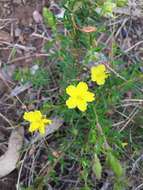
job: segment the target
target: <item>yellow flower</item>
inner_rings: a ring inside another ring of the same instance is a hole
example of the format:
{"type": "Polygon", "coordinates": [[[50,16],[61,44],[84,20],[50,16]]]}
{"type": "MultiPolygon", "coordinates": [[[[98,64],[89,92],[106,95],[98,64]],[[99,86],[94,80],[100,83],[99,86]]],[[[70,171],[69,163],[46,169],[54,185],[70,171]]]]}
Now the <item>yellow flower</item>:
{"type": "Polygon", "coordinates": [[[127,147],[128,143],[126,142],[124,142],[121,144],[124,149],[126,145],[127,147]]]}
{"type": "Polygon", "coordinates": [[[86,112],[87,106],[87,102],[91,102],[94,101],[95,97],[94,99],[94,94],[88,91],[88,87],[86,83],[84,82],[78,82],[80,83],[76,86],[72,85],[69,85],[66,89],[66,93],[70,96],[66,102],[66,104],[70,110],[71,109],[78,107],[77,108],[80,110],[84,112],[85,110],[86,112]]]}
{"type": "Polygon", "coordinates": [[[106,67],[102,64],[100,64],[100,65],[92,67],[91,70],[91,80],[95,82],[99,85],[103,85],[105,83],[105,79],[108,78],[109,75],[106,71],[106,67]]]}
{"type": "Polygon", "coordinates": [[[48,119],[44,116],[42,115],[40,111],[36,110],[36,111],[25,112],[23,117],[25,120],[30,122],[29,132],[33,132],[39,130],[39,131],[43,136],[45,133],[45,126],[52,123],[52,121],[48,119]]]}

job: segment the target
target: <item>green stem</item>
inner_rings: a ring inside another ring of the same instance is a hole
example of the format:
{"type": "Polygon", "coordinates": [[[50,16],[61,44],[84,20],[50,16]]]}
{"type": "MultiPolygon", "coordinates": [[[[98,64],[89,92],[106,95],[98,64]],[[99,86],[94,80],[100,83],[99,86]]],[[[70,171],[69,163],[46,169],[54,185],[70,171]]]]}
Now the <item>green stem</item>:
{"type": "Polygon", "coordinates": [[[104,142],[104,146],[105,150],[109,150],[110,148],[110,147],[105,136],[105,135],[99,122],[98,116],[96,111],[95,107],[93,107],[93,111],[96,121],[96,127],[99,134],[100,135],[103,137],[104,142]]]}

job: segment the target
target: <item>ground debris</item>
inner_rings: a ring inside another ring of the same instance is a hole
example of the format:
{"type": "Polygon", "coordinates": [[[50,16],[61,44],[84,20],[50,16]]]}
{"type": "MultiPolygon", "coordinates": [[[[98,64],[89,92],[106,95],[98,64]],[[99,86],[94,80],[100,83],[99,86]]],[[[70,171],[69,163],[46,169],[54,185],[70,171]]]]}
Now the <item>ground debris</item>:
{"type": "Polygon", "coordinates": [[[13,130],[9,139],[8,148],[8,149],[5,153],[5,154],[0,157],[0,178],[4,177],[13,171],[16,167],[17,161],[18,161],[20,156],[20,152],[19,152],[23,144],[23,138],[24,132],[23,128],[18,128],[14,130],[13,130]]]}

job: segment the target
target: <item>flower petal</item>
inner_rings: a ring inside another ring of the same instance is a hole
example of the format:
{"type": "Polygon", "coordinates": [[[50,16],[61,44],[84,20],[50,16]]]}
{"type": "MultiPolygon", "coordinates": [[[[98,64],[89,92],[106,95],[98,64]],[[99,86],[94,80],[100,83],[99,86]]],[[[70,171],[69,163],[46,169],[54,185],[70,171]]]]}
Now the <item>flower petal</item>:
{"type": "Polygon", "coordinates": [[[36,120],[40,120],[42,117],[42,115],[40,111],[37,110],[33,112],[33,116],[35,119],[36,120]]]}
{"type": "Polygon", "coordinates": [[[79,110],[83,112],[86,111],[87,107],[87,103],[84,101],[78,101],[77,106],[79,110]]]}
{"type": "Polygon", "coordinates": [[[76,93],[76,87],[73,85],[69,85],[66,89],[66,93],[71,96],[74,96],[76,93]]]}
{"type": "Polygon", "coordinates": [[[91,102],[95,100],[94,93],[90,92],[86,92],[85,96],[85,100],[88,102],[91,102]]]}
{"type": "Polygon", "coordinates": [[[39,131],[41,135],[44,135],[45,133],[45,126],[43,125],[39,127],[39,131]]]}
{"type": "Polygon", "coordinates": [[[36,111],[25,112],[23,118],[28,121],[31,122],[35,122],[33,121],[39,120],[43,117],[42,116],[41,112],[36,110],[36,111]]]}
{"type": "Polygon", "coordinates": [[[104,85],[105,81],[105,77],[100,77],[100,79],[99,77],[97,81],[96,81],[98,85],[104,85]]]}
{"type": "Polygon", "coordinates": [[[35,121],[35,119],[34,112],[32,111],[30,112],[26,112],[24,113],[24,117],[23,118],[28,121],[31,122],[35,121]]]}
{"type": "Polygon", "coordinates": [[[78,86],[77,84],[77,89],[79,93],[85,91],[89,90],[88,89],[88,85],[84,82],[79,82],[78,86]]]}
{"type": "Polygon", "coordinates": [[[101,72],[105,72],[106,70],[106,68],[104,64],[101,64],[97,66],[96,69],[101,72]]]}
{"type": "Polygon", "coordinates": [[[25,112],[23,118],[28,121],[29,121],[30,117],[29,113],[27,112],[25,112]]]}
{"type": "Polygon", "coordinates": [[[70,97],[66,102],[66,106],[67,105],[69,109],[72,109],[76,107],[76,99],[70,97]]]}
{"type": "Polygon", "coordinates": [[[94,82],[96,82],[97,78],[97,77],[92,74],[91,76],[91,80],[94,82]]]}
{"type": "Polygon", "coordinates": [[[29,132],[33,132],[37,130],[39,127],[39,126],[36,122],[32,122],[34,123],[31,123],[29,128],[29,132]]]}
{"type": "Polygon", "coordinates": [[[52,122],[52,120],[48,119],[42,119],[42,122],[45,124],[51,124],[52,122]]]}
{"type": "Polygon", "coordinates": [[[91,74],[95,76],[104,74],[106,70],[106,69],[105,65],[101,64],[100,65],[92,67],[91,70],[91,74]]]}

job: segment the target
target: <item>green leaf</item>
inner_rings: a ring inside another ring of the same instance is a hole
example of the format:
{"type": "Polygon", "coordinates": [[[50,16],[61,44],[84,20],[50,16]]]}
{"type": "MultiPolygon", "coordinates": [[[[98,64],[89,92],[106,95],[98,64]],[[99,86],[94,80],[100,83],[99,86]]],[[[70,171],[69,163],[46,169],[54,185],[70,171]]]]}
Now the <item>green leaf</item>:
{"type": "Polygon", "coordinates": [[[56,31],[56,22],[55,18],[53,14],[48,8],[44,7],[43,10],[43,16],[45,24],[46,24],[50,27],[51,27],[53,31],[56,31]]]}
{"type": "Polygon", "coordinates": [[[117,177],[121,177],[123,174],[123,169],[121,165],[121,164],[117,158],[115,158],[115,157],[112,153],[108,153],[107,156],[107,162],[117,177]]]}
{"type": "Polygon", "coordinates": [[[73,7],[73,12],[75,12],[79,10],[81,7],[82,9],[82,1],[75,1],[75,3],[73,7]]]}
{"type": "Polygon", "coordinates": [[[116,0],[116,2],[117,6],[121,7],[127,5],[127,2],[129,1],[125,0],[116,0]]]}
{"type": "Polygon", "coordinates": [[[123,185],[121,181],[120,182],[116,182],[114,185],[114,186],[113,190],[125,190],[125,187],[124,189],[123,185]]]}
{"type": "Polygon", "coordinates": [[[99,159],[96,154],[94,156],[92,169],[94,173],[98,180],[102,179],[101,178],[102,172],[102,167],[99,159]]]}

